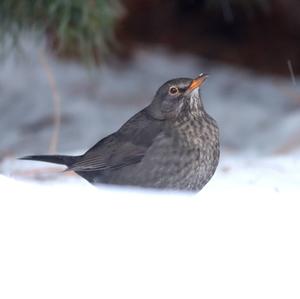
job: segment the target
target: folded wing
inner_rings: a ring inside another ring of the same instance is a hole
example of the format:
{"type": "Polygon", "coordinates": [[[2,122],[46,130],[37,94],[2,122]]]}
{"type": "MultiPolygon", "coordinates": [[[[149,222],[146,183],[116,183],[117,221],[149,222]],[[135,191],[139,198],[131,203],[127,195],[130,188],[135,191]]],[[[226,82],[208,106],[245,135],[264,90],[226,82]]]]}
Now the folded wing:
{"type": "Polygon", "coordinates": [[[162,131],[163,122],[159,120],[156,120],[149,116],[143,111],[134,116],[115,133],[108,136],[100,141],[83,155],[73,164],[68,168],[77,172],[102,171],[121,168],[132,164],[139,163],[142,159],[155,138],[162,131]]]}

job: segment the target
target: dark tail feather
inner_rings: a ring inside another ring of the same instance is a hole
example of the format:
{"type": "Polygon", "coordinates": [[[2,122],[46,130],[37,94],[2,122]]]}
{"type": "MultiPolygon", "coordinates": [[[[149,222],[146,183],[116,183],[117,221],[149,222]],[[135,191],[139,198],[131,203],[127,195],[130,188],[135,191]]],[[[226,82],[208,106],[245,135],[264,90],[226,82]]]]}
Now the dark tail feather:
{"type": "Polygon", "coordinates": [[[34,155],[30,156],[26,156],[18,159],[25,160],[31,160],[40,161],[58,164],[62,164],[68,166],[68,167],[72,165],[72,164],[76,162],[79,156],[75,156],[57,155],[34,155]]]}

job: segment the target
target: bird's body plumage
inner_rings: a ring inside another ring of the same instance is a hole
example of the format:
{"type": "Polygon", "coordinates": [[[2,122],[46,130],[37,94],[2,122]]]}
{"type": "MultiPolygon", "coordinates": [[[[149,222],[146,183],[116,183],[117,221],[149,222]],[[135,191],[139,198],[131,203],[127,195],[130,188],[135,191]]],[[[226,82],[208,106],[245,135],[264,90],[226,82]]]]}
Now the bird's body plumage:
{"type": "Polygon", "coordinates": [[[215,172],[219,159],[219,134],[217,124],[204,110],[198,89],[193,89],[189,87],[194,80],[184,78],[171,80],[163,85],[150,105],[136,114],[130,119],[117,131],[101,140],[81,156],[29,156],[24,159],[38,160],[62,164],[94,184],[101,183],[138,186],[143,187],[169,189],[197,191],[201,190],[215,172]],[[169,97],[163,94],[174,85],[185,89],[182,92],[183,96],[179,97],[176,104],[174,97],[160,103],[160,97],[169,97]],[[192,90],[188,94],[188,100],[184,97],[188,88],[192,90]]]}

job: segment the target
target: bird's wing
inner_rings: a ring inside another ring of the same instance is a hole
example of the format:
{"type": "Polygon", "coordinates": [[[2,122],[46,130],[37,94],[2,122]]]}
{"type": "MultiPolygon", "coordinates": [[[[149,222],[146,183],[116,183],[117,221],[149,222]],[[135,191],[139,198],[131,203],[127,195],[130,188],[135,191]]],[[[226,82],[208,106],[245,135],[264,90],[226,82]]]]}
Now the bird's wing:
{"type": "Polygon", "coordinates": [[[113,134],[108,136],[100,141],[83,155],[78,161],[68,168],[75,171],[100,171],[110,169],[116,169],[140,162],[155,138],[161,131],[162,125],[161,121],[151,119],[144,113],[138,113],[120,128],[120,130],[113,134]]]}
{"type": "Polygon", "coordinates": [[[137,163],[141,160],[145,153],[147,149],[146,147],[140,146],[130,142],[119,142],[113,135],[109,143],[105,142],[101,144],[95,149],[88,152],[77,162],[73,164],[70,168],[75,171],[94,171],[111,169],[115,169],[132,164],[137,163]]]}

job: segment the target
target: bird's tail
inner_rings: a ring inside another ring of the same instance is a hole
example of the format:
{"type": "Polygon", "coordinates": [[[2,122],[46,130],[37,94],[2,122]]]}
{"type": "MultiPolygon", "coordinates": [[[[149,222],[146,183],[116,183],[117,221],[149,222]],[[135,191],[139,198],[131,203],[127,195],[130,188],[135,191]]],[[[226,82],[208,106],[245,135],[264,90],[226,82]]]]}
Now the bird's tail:
{"type": "Polygon", "coordinates": [[[69,167],[74,163],[76,162],[79,156],[75,156],[59,155],[34,155],[30,156],[26,156],[18,159],[25,160],[31,160],[40,161],[58,164],[62,164],[67,166],[69,167]]]}

